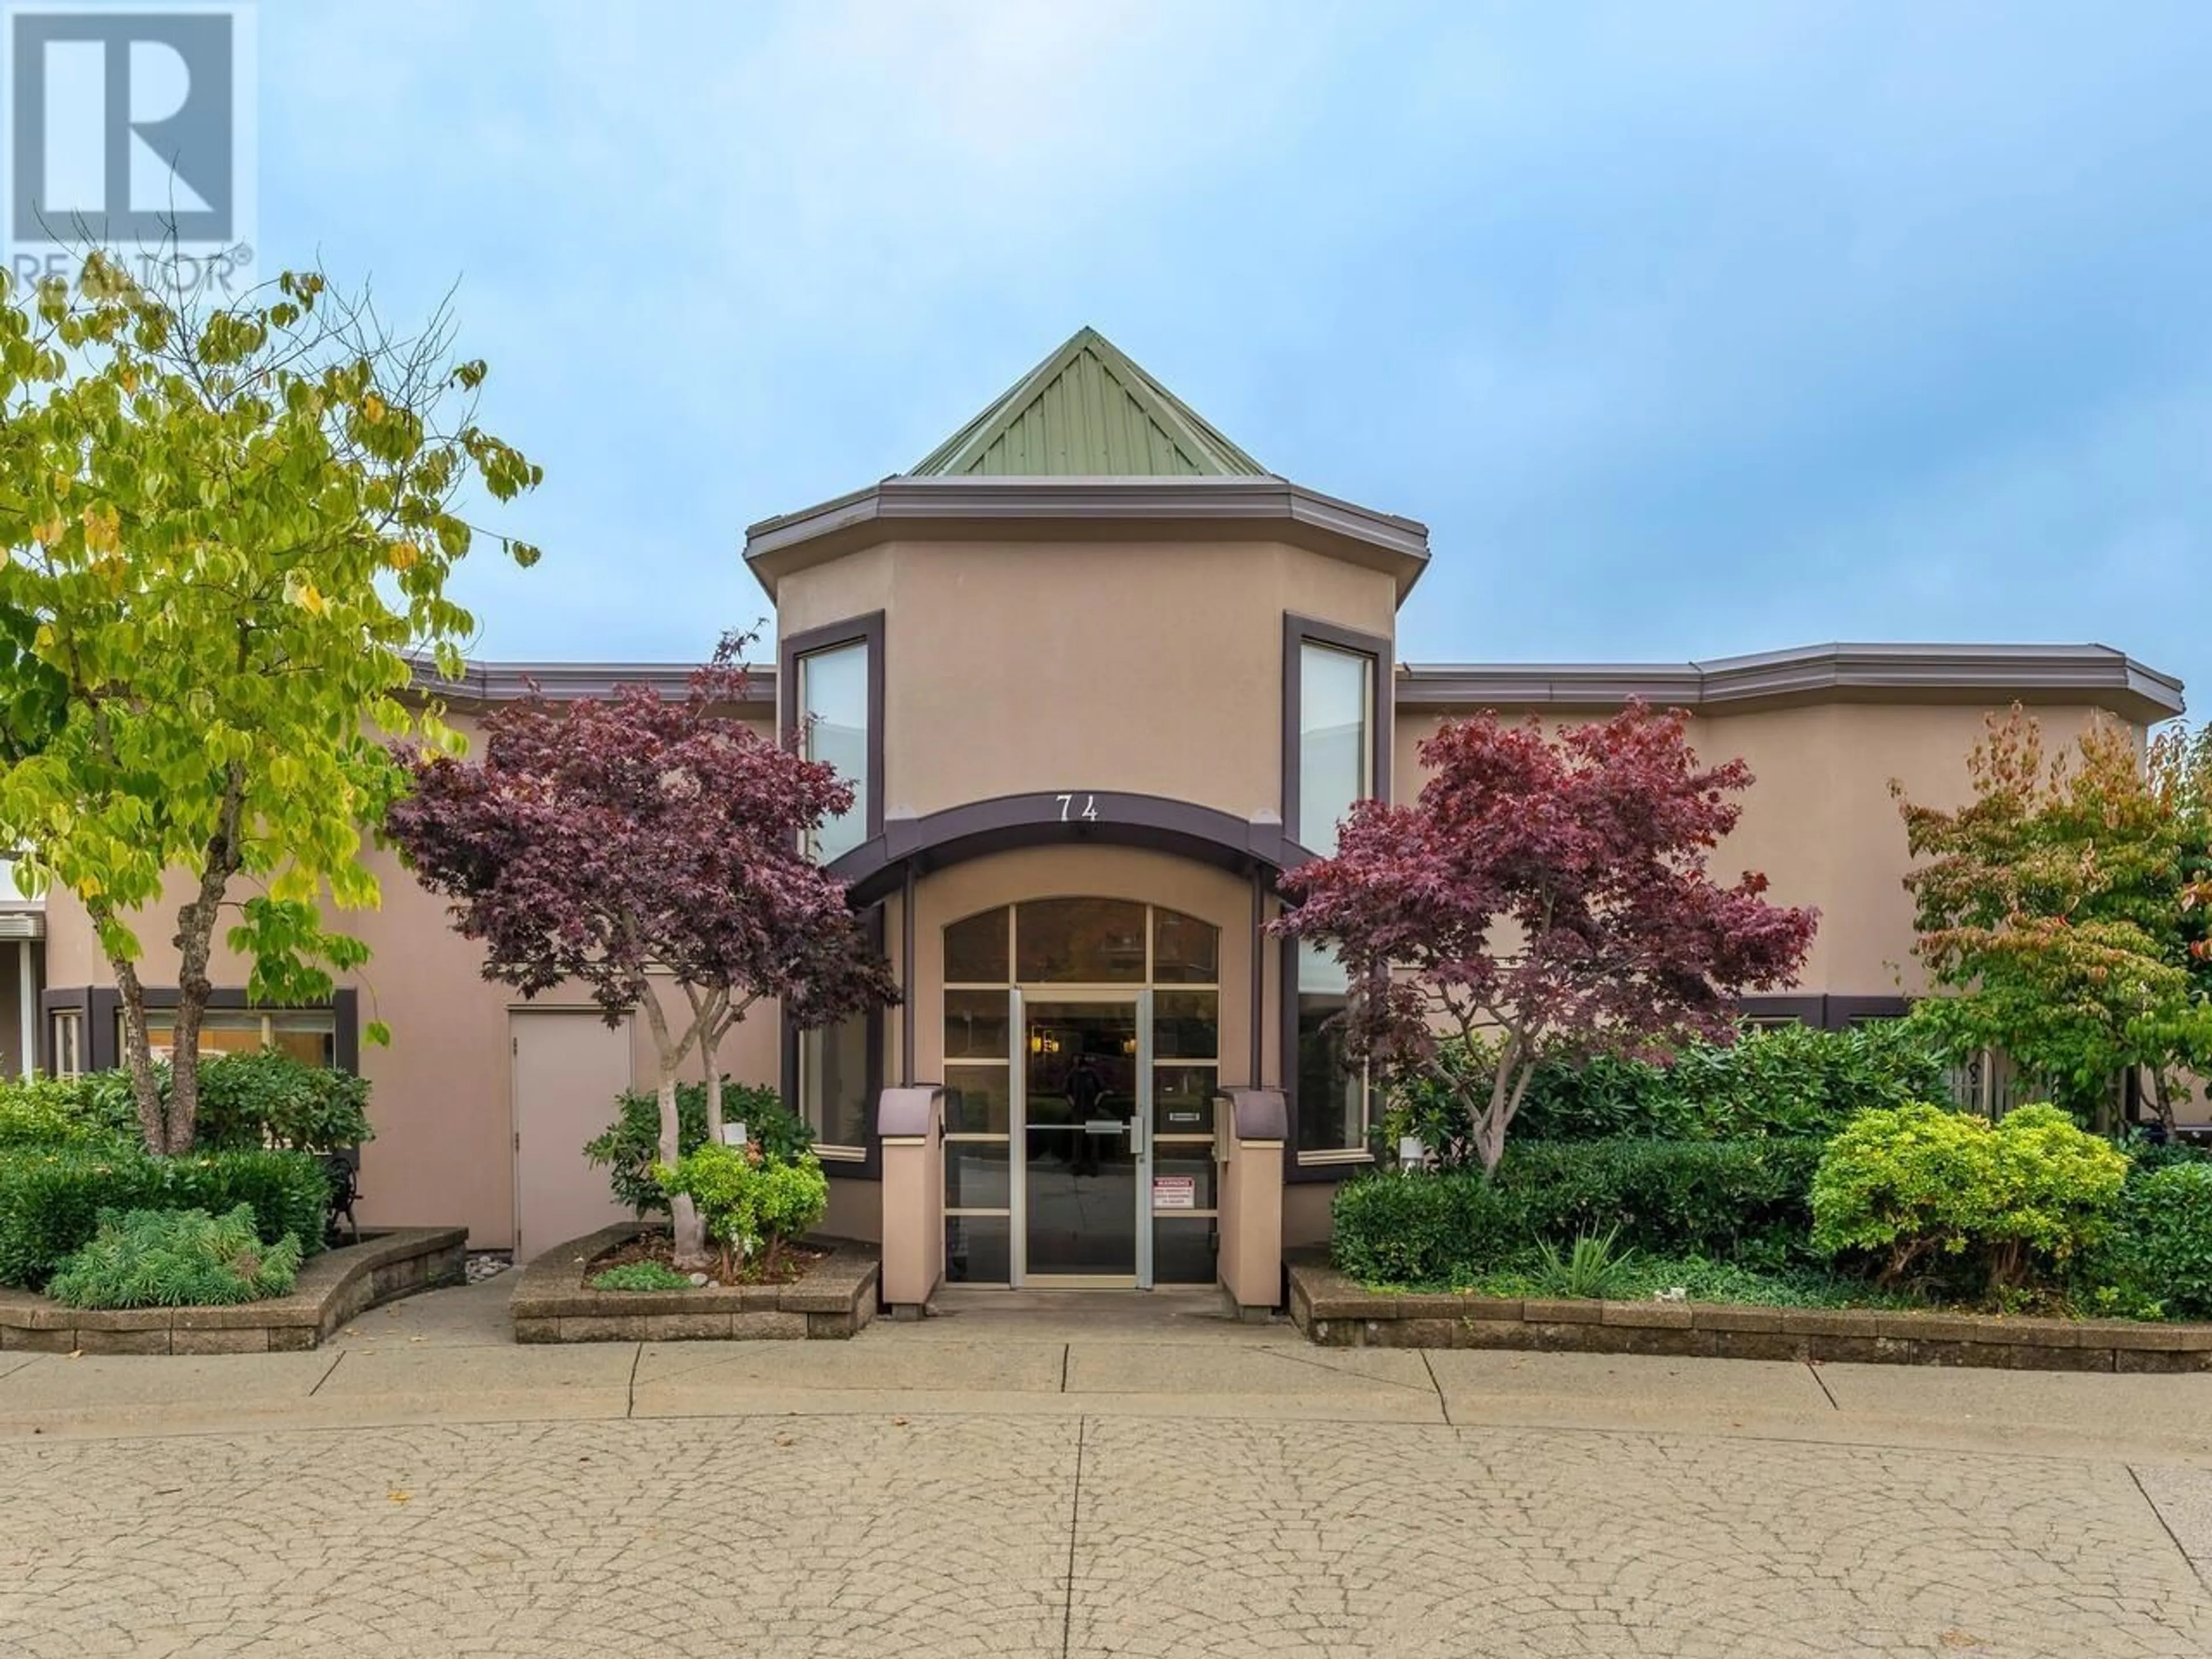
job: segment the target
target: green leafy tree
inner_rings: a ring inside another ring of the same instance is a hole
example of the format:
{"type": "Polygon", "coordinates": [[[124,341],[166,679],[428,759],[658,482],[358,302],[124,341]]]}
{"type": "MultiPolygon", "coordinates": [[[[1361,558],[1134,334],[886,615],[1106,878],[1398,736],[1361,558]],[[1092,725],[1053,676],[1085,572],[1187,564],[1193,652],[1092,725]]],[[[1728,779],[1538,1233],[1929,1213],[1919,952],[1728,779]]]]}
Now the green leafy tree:
{"type": "Polygon", "coordinates": [[[1967,758],[1972,799],[1955,810],[1915,804],[1894,781],[1917,867],[1905,878],[1917,904],[1917,955],[1944,995],[1922,1003],[1914,1020],[1958,1053],[1988,1046],[2002,1050],[2078,1117],[2110,1127],[2117,1079],[2143,1067],[2155,1108],[2170,1127],[2183,1073],[2212,1064],[2212,968],[2205,950],[2212,757],[2201,735],[2164,738],[2144,756],[2125,729],[2100,718],[2066,751],[2047,757],[2039,723],[2017,707],[1995,717],[1967,758]]]}
{"type": "MultiPolygon", "coordinates": [[[[538,483],[540,471],[473,419],[483,363],[453,362],[446,313],[412,337],[390,333],[366,299],[339,296],[319,273],[290,273],[234,304],[216,308],[143,286],[96,253],[74,283],[52,280],[27,291],[0,273],[0,833],[25,851],[29,880],[67,889],[86,907],[121,994],[125,1054],[148,1148],[171,1153],[191,1147],[198,1101],[198,1050],[216,933],[249,960],[248,994],[261,1003],[319,1002],[368,952],[323,915],[378,903],[378,883],[359,860],[364,827],[378,825],[407,777],[384,738],[409,733],[441,750],[459,745],[436,715],[401,698],[421,656],[453,673],[474,619],[445,594],[449,575],[476,540],[462,502],[476,489],[505,502],[538,483]],[[149,1044],[139,932],[173,871],[183,879],[172,934],[178,956],[172,1087],[161,1091],[149,1044]]],[[[501,538],[518,563],[535,562],[534,548],[501,538]]]]}

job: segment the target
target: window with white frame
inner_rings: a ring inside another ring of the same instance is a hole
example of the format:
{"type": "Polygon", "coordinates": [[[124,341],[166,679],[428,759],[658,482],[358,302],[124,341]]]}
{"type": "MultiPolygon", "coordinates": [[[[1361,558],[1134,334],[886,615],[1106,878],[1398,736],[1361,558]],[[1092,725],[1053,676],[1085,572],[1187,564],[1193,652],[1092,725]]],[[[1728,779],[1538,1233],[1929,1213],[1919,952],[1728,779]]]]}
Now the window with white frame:
{"type": "Polygon", "coordinates": [[[56,1078],[76,1078],[82,1073],[83,1016],[82,1008],[55,1009],[50,1015],[51,1073],[56,1078]]]}

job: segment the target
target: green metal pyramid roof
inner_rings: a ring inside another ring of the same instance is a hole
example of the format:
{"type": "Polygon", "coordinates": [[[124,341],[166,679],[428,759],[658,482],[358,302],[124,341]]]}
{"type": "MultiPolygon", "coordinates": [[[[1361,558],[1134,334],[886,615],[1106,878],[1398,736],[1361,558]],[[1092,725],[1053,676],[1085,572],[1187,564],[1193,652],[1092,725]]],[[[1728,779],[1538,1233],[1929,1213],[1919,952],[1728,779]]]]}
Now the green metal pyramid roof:
{"type": "Polygon", "coordinates": [[[1093,329],[1085,326],[910,471],[909,476],[1094,477],[1268,476],[1267,471],[1093,329]]]}

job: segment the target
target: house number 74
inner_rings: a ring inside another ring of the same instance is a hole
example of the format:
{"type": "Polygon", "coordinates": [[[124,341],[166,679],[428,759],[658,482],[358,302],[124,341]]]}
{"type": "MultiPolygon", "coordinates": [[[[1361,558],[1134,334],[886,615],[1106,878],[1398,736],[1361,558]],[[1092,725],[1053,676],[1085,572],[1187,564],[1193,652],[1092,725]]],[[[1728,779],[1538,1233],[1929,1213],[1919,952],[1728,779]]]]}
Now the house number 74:
{"type": "Polygon", "coordinates": [[[1064,823],[1078,819],[1095,822],[1099,816],[1096,805],[1095,794],[1085,794],[1080,797],[1083,805],[1079,809],[1073,805],[1079,798],[1071,793],[1063,793],[1055,797],[1060,806],[1060,820],[1064,823]]]}

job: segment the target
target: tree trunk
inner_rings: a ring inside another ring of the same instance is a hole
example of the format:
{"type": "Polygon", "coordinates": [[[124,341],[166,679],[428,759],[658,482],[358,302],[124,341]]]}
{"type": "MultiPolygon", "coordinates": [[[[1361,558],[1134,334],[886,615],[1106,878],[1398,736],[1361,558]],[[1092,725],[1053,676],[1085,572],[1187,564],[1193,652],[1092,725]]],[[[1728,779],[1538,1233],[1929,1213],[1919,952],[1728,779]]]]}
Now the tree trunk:
{"type": "Polygon", "coordinates": [[[2151,1073],[2152,1084],[2151,1095],[2157,1117],[2168,1139],[2172,1140],[2177,1127],[2174,1107],[2168,1079],[2163,1068],[2154,1068],[2151,1073]]]}
{"type": "Polygon", "coordinates": [[[213,988],[209,974],[213,935],[229,881],[240,866],[240,828],[243,807],[244,780],[241,769],[233,766],[216,827],[206,844],[198,890],[191,900],[179,908],[173,942],[179,952],[178,994],[173,1024],[171,1087],[165,1150],[174,1154],[190,1151],[194,1141],[198,1100],[198,1042],[213,988]]]}
{"type": "MultiPolygon", "coordinates": [[[[672,1039],[656,991],[647,984],[641,999],[655,1044],[658,1064],[657,1097],[660,1127],[659,1162],[672,1168],[681,1158],[680,1119],[677,1095],[678,1072],[684,1057],[701,1032],[696,1020],[680,1045],[672,1039]]],[[[711,1261],[706,1245],[704,1222],[689,1195],[670,1194],[672,1251],[675,1267],[686,1271],[704,1271],[711,1261]]]]}
{"type": "MultiPolygon", "coordinates": [[[[686,1271],[703,1270],[709,1263],[703,1220],[690,1196],[671,1194],[672,1252],[675,1267],[686,1271]]],[[[680,1158],[680,1121],[677,1102],[677,1082],[674,1065],[664,1065],[660,1069],[658,1092],[661,1121],[661,1162],[672,1167],[680,1158]]]]}
{"type": "Polygon", "coordinates": [[[168,1152],[167,1120],[158,1078],[154,1070],[146,1021],[144,992],[132,961],[125,957],[109,958],[118,984],[123,1015],[123,1047],[146,1151],[158,1155],[168,1152]]]}

